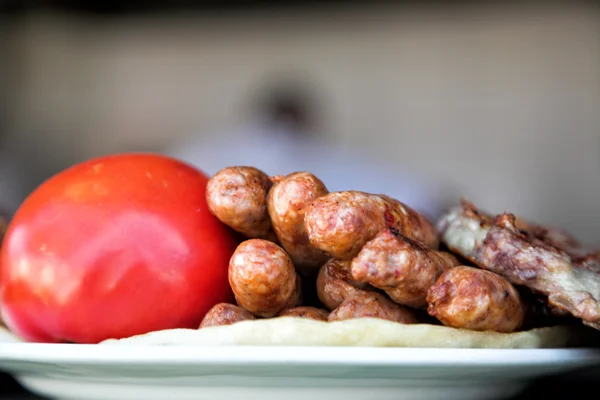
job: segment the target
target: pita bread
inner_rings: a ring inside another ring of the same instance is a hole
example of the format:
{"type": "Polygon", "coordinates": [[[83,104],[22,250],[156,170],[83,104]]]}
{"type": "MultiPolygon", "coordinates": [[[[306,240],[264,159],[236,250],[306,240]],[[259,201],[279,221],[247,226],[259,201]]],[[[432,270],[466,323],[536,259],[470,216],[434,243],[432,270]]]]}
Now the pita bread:
{"type": "Polygon", "coordinates": [[[491,332],[480,332],[426,324],[406,325],[379,319],[368,318],[329,322],[293,317],[282,317],[269,319],[242,321],[232,325],[207,327],[199,330],[189,329],[178,329],[157,331],[122,339],[112,339],[99,343],[103,345],[190,345],[215,346],[238,345],[267,346],[357,346],[380,347],[479,348],[522,349],[572,347],[591,343],[590,334],[597,340],[597,332],[590,332],[590,328],[559,326],[535,329],[511,334],[491,332]]]}

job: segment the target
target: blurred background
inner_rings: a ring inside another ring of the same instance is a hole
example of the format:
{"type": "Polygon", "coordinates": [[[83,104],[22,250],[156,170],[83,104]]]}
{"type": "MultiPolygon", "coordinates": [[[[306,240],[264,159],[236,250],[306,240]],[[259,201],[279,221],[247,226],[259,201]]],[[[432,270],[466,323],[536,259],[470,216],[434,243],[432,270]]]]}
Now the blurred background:
{"type": "Polygon", "coordinates": [[[345,185],[369,181],[384,187],[406,186],[404,192],[435,193],[439,204],[453,204],[463,195],[487,210],[508,210],[539,222],[563,226],[585,243],[600,245],[600,3],[596,1],[452,1],[441,3],[426,1],[235,1],[149,0],[105,1],[0,0],[0,207],[9,215],[42,180],[78,161],[105,154],[128,151],[154,151],[184,156],[212,172],[219,164],[278,155],[288,158],[276,135],[286,117],[285,131],[302,131],[320,144],[302,148],[295,164],[281,165],[282,170],[304,165],[330,169],[345,185]],[[349,160],[367,173],[342,177],[349,160]],[[255,145],[225,150],[223,143],[242,143],[246,137],[255,145]],[[255,142],[254,133],[272,130],[255,142]],[[346,162],[332,156],[346,154],[346,162]]]}
{"type": "MultiPolygon", "coordinates": [[[[543,223],[562,225],[587,243],[600,243],[600,7],[597,1],[447,2],[319,1],[261,2],[195,1],[0,1],[0,116],[3,207],[13,210],[40,181],[73,163],[102,154],[126,151],[172,152],[191,143],[209,148],[215,138],[237,140],[244,128],[266,111],[258,103],[292,82],[318,113],[318,120],[306,129],[340,153],[359,154],[384,163],[388,172],[382,185],[403,185],[405,181],[393,179],[394,174],[417,174],[431,185],[442,185],[446,202],[456,202],[461,195],[492,211],[508,210],[543,223]]],[[[377,172],[359,179],[378,179],[377,172]]]]}

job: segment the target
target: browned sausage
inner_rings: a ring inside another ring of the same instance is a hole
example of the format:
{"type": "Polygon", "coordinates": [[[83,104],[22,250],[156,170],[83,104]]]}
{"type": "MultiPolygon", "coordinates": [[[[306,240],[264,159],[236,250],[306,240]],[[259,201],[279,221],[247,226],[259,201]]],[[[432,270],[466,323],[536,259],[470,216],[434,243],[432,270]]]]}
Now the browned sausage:
{"type": "Polygon", "coordinates": [[[246,166],[232,166],[220,170],[209,179],[206,190],[206,197],[209,210],[223,223],[248,238],[257,238],[274,239],[275,235],[272,230],[271,223],[268,213],[266,203],[267,194],[272,184],[267,174],[257,168],[246,166]]]}
{"type": "Polygon", "coordinates": [[[282,309],[296,306],[301,299],[300,279],[289,257],[281,247],[271,241],[260,239],[248,239],[238,246],[231,257],[229,265],[229,282],[238,304],[255,315],[261,317],[272,317],[278,314],[282,309]]]}
{"type": "Polygon", "coordinates": [[[350,261],[343,261],[331,259],[322,266],[319,272],[317,279],[317,294],[319,299],[328,310],[332,310],[336,308],[350,295],[356,293],[361,293],[365,291],[374,291],[368,284],[357,282],[352,280],[350,274],[350,261]]]}
{"type": "Polygon", "coordinates": [[[429,287],[433,285],[443,271],[458,265],[458,260],[450,254],[429,249],[419,242],[412,240],[389,229],[384,229],[365,245],[351,263],[351,277],[356,281],[367,283],[386,292],[389,297],[396,303],[416,308],[423,308],[427,306],[426,297],[429,287]]]}
{"type": "Polygon", "coordinates": [[[302,279],[301,279],[300,275],[296,274],[296,282],[295,289],[292,295],[284,307],[284,309],[291,308],[298,306],[303,302],[302,279]]]}
{"type": "Polygon", "coordinates": [[[429,290],[427,295],[428,313],[438,319],[446,326],[481,331],[494,331],[504,333],[510,333],[519,330],[523,323],[524,317],[524,307],[518,292],[506,279],[492,272],[468,266],[458,266],[444,272],[429,290]]]}
{"type": "Polygon", "coordinates": [[[360,318],[377,318],[407,324],[414,324],[418,323],[418,319],[407,309],[391,301],[382,294],[373,292],[369,293],[360,293],[351,295],[337,308],[329,314],[328,321],[335,321],[360,318]]]}
{"type": "Polygon", "coordinates": [[[219,303],[211,308],[206,314],[198,328],[203,328],[213,326],[230,325],[234,323],[246,320],[253,320],[255,319],[254,315],[243,308],[232,304],[224,303],[219,303]]]}
{"type": "Polygon", "coordinates": [[[284,177],[274,184],[267,196],[267,207],[273,228],[280,244],[290,256],[297,269],[305,275],[313,275],[317,273],[319,268],[328,258],[323,252],[317,249],[309,242],[304,223],[305,208],[315,199],[329,192],[323,182],[309,172],[295,172],[284,177]]]}
{"type": "Polygon", "coordinates": [[[329,312],[323,309],[312,307],[305,306],[302,306],[283,310],[278,316],[281,317],[287,316],[312,319],[323,321],[327,321],[328,316],[329,312]]]}
{"type": "Polygon", "coordinates": [[[357,191],[347,191],[343,192],[333,192],[318,198],[307,208],[305,215],[305,224],[311,244],[334,258],[347,260],[356,256],[362,247],[378,233],[386,227],[391,228],[410,238],[422,242],[429,248],[437,249],[439,245],[438,237],[434,226],[423,216],[399,201],[384,195],[378,195],[357,191]]]}

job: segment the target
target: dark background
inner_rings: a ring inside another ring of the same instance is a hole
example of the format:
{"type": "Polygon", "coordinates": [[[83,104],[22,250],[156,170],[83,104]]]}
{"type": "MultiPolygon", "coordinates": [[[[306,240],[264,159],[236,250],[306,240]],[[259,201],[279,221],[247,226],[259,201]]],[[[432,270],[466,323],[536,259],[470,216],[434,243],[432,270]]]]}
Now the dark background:
{"type": "MultiPolygon", "coordinates": [[[[6,13],[16,13],[29,11],[36,8],[43,8],[92,15],[101,15],[110,16],[140,13],[156,13],[177,11],[226,12],[224,13],[241,12],[264,11],[276,9],[304,9],[308,7],[323,6],[349,7],[360,6],[376,7],[388,4],[412,6],[416,5],[420,6],[429,5],[433,6],[456,7],[474,4],[497,4],[501,5],[516,4],[539,4],[544,5],[561,4],[561,0],[508,0],[504,1],[494,0],[475,1],[471,0],[448,0],[443,2],[431,0],[399,0],[395,1],[385,0],[294,0],[285,1],[271,0],[182,0],[167,1],[155,0],[128,0],[124,1],[114,0],[93,0],[87,1],[65,0],[0,0],[0,11],[6,13]]],[[[593,0],[573,0],[569,3],[598,4],[593,0]]]]}

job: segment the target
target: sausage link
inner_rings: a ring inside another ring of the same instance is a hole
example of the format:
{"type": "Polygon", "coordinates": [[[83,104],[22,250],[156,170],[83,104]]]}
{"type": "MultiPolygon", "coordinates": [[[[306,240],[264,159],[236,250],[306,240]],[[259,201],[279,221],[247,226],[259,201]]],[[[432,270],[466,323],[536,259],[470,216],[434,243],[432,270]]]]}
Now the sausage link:
{"type": "Polygon", "coordinates": [[[301,306],[283,310],[278,316],[281,317],[287,316],[312,319],[323,321],[327,321],[328,316],[329,312],[323,309],[317,308],[315,307],[301,306]]]}
{"type": "Polygon", "coordinates": [[[439,241],[437,233],[431,222],[411,208],[397,200],[384,195],[371,194],[359,191],[346,191],[344,192],[333,192],[320,197],[311,203],[305,212],[305,224],[311,244],[334,258],[348,260],[356,256],[362,247],[378,233],[386,227],[391,228],[410,238],[421,242],[429,248],[438,249],[439,241]]]}
{"type": "Polygon", "coordinates": [[[378,233],[373,239],[366,243],[351,263],[351,275],[353,280],[366,283],[385,291],[390,298],[396,303],[416,308],[423,308],[427,306],[426,297],[429,287],[434,284],[443,271],[458,265],[458,261],[455,257],[448,253],[432,250],[420,243],[397,233],[390,229],[385,229],[378,233]]]}
{"type": "Polygon", "coordinates": [[[467,266],[458,266],[444,272],[429,290],[427,295],[428,313],[442,322],[445,326],[481,331],[494,331],[504,333],[510,333],[519,330],[523,324],[525,308],[517,291],[508,281],[499,275],[489,271],[467,266]]]}
{"type": "Polygon", "coordinates": [[[303,293],[302,288],[303,290],[302,280],[300,276],[301,275],[296,274],[295,280],[296,279],[295,289],[288,301],[284,307],[284,309],[288,308],[292,308],[300,305],[303,301],[303,293]]]}
{"type": "Polygon", "coordinates": [[[435,251],[435,255],[440,258],[440,262],[441,262],[444,268],[444,272],[446,270],[457,266],[460,265],[460,262],[456,256],[446,251],[435,251]]]}
{"type": "Polygon", "coordinates": [[[317,294],[319,299],[328,310],[332,310],[338,307],[346,298],[352,294],[375,290],[369,285],[364,283],[353,281],[350,275],[350,261],[345,261],[330,259],[321,268],[318,275],[316,284],[317,288],[317,294]]]}
{"type": "Polygon", "coordinates": [[[329,192],[323,182],[309,172],[295,172],[284,177],[274,184],[267,196],[267,208],[273,228],[280,245],[284,248],[291,258],[298,271],[305,275],[313,275],[317,273],[320,266],[327,260],[328,256],[313,246],[309,241],[304,222],[305,209],[312,201],[329,192]]]}
{"type": "Polygon", "coordinates": [[[219,303],[212,307],[205,315],[199,327],[199,329],[212,326],[230,325],[234,323],[246,320],[253,320],[255,319],[254,315],[243,308],[236,305],[225,303],[219,303]]]}
{"type": "Polygon", "coordinates": [[[360,293],[351,295],[337,308],[329,314],[328,322],[360,318],[377,318],[405,324],[414,324],[418,323],[418,319],[407,309],[393,302],[381,294],[373,292],[371,293],[360,293]]]}
{"type": "Polygon", "coordinates": [[[273,317],[283,309],[298,305],[301,299],[301,282],[289,257],[281,247],[271,241],[260,239],[248,239],[238,246],[231,257],[229,265],[229,282],[234,294],[237,304],[259,317],[273,317]]]}
{"type": "Polygon", "coordinates": [[[258,238],[271,239],[275,238],[268,213],[266,203],[267,194],[273,184],[266,173],[256,168],[247,166],[232,166],[220,170],[209,179],[206,190],[206,198],[209,209],[220,221],[247,238],[258,238]]]}

